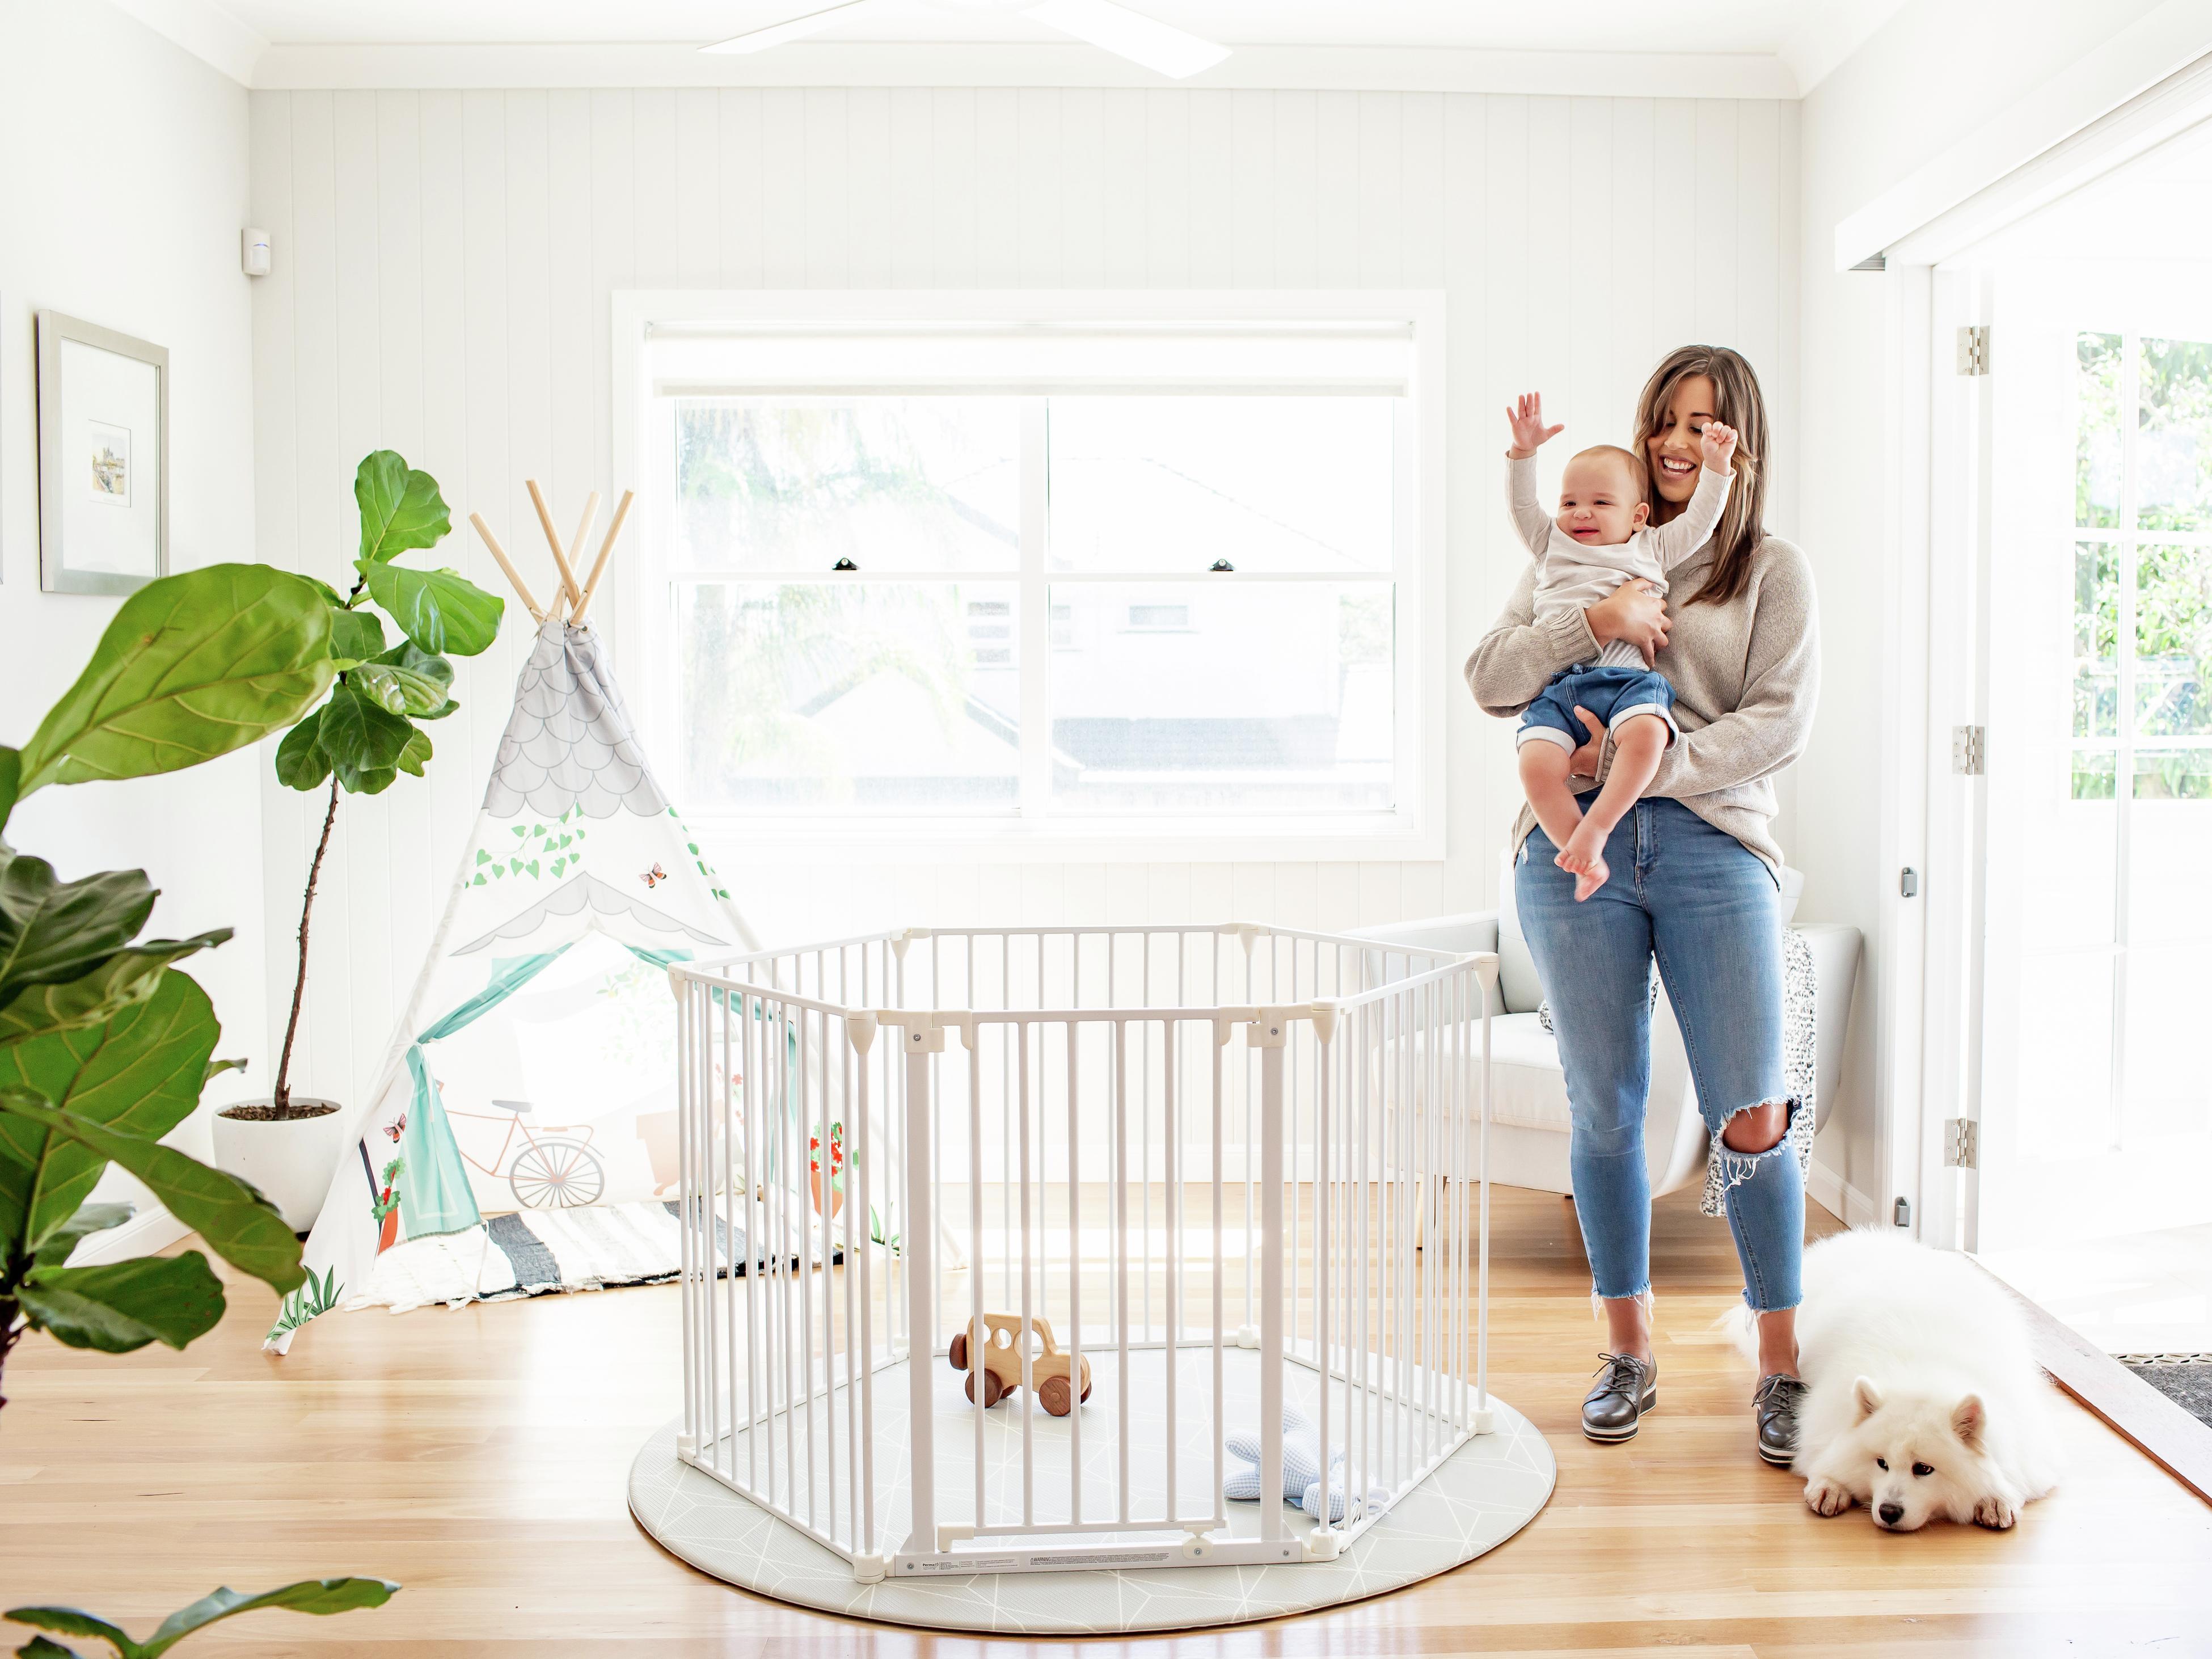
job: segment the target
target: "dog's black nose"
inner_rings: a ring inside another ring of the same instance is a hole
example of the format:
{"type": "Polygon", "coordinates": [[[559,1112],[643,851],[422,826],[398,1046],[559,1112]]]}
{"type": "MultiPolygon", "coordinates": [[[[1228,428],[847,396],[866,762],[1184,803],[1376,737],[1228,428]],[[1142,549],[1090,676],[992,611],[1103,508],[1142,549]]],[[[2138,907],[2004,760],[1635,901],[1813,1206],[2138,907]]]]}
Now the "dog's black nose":
{"type": "Polygon", "coordinates": [[[1881,1504],[1878,1512],[1881,1522],[1887,1526],[1893,1526],[1903,1518],[1905,1512],[1904,1506],[1899,1504],[1891,1502],[1881,1504]]]}

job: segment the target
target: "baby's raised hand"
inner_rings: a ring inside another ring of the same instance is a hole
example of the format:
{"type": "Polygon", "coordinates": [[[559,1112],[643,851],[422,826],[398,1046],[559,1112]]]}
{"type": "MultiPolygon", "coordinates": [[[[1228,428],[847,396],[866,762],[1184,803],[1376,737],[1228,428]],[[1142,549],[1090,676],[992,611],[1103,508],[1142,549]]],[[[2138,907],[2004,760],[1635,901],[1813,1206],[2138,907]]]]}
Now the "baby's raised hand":
{"type": "Polygon", "coordinates": [[[1735,429],[1716,420],[1709,420],[1699,435],[1703,463],[1707,469],[1718,472],[1729,471],[1739,435],[1735,429]]]}
{"type": "Polygon", "coordinates": [[[1540,393],[1522,394],[1506,411],[1512,438],[1510,457],[1518,459],[1532,457],[1537,447],[1564,429],[1563,424],[1544,425],[1540,393]]]}

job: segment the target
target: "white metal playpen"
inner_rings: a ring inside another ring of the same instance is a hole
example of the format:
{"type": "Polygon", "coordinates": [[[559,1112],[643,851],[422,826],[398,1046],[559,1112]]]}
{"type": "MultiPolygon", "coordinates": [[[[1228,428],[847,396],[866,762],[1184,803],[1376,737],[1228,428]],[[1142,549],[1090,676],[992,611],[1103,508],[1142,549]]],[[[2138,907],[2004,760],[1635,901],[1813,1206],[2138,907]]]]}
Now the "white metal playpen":
{"type": "Polygon", "coordinates": [[[1488,1023],[1497,961],[1304,932],[1234,925],[1209,928],[920,930],[672,966],[679,1030],[685,1461],[851,1562],[855,1576],[1330,1559],[1491,1420],[1486,1386],[1488,1023]],[[989,1319],[1021,1338],[975,1352],[989,1319]],[[1224,1497],[1241,1469],[1257,1506],[1224,1497]],[[1257,1475],[1224,1448],[1240,1431],[1257,1475]]]}

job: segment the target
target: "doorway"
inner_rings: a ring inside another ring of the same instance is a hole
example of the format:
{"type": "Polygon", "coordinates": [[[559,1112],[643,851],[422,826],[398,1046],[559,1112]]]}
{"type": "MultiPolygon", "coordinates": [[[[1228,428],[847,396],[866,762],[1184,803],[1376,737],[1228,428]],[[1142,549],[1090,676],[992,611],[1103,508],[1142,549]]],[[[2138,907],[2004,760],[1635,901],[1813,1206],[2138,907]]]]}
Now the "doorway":
{"type": "Polygon", "coordinates": [[[1936,341],[1973,381],[1957,407],[1966,434],[1948,480],[1976,568],[1967,614],[1932,624],[1972,659],[1973,726],[1961,736],[1978,876],[1967,905],[1968,1028],[1963,1091],[1977,1120],[1972,1145],[1948,1148],[1963,1169],[1954,1243],[2108,1353],[2212,1355],[2212,225],[2198,209],[2212,194],[2212,122],[2183,134],[1936,266],[1936,341]]]}

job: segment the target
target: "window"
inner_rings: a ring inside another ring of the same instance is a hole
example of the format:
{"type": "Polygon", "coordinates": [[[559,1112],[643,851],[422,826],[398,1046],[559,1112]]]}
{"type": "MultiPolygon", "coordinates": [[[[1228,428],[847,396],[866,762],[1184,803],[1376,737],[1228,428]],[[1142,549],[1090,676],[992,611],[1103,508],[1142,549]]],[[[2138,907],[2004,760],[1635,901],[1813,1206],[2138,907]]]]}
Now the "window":
{"type": "Polygon", "coordinates": [[[966,319],[655,324],[640,354],[640,447],[655,590],[641,643],[662,680],[653,738],[689,811],[787,838],[1107,841],[1157,857],[1161,840],[1231,833],[1336,844],[1341,855],[1419,856],[1418,837],[1437,840],[1437,629],[1425,626],[1424,514],[1415,320],[1372,317],[966,319]]]}
{"type": "Polygon", "coordinates": [[[2212,798],[2212,343],[2089,331],[2077,336],[2072,798],[2112,800],[2118,778],[2128,777],[2132,800],[2197,800],[2212,798]]]}

